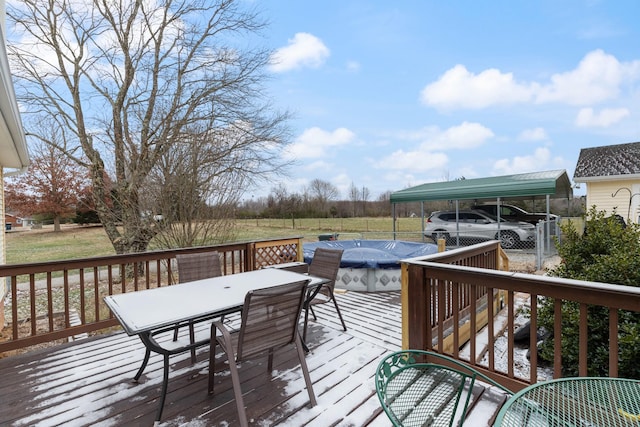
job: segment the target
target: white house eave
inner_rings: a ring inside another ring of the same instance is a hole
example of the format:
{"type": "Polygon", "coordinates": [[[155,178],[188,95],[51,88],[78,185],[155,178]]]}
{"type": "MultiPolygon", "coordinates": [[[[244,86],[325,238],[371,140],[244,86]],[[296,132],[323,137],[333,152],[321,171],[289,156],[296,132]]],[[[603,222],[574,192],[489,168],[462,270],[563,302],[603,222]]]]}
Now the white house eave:
{"type": "Polygon", "coordinates": [[[29,157],[26,140],[20,117],[18,106],[11,77],[4,35],[4,31],[0,31],[0,164],[7,174],[14,174],[18,172],[23,171],[29,166],[29,157]]]}
{"type": "Polygon", "coordinates": [[[599,182],[608,181],[633,180],[640,180],[640,174],[623,174],[621,175],[600,176],[586,177],[574,177],[574,182],[579,183],[599,182]]]}

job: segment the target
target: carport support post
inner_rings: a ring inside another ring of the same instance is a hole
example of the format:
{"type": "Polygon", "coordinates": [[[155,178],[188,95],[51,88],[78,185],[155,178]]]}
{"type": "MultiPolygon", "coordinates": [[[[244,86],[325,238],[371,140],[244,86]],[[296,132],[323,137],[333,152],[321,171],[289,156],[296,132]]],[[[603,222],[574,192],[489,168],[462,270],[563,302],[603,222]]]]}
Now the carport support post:
{"type": "Polygon", "coordinates": [[[456,212],[456,245],[459,249],[460,245],[460,238],[459,219],[459,201],[457,198],[455,202],[456,212]]]}
{"type": "Polygon", "coordinates": [[[497,219],[498,239],[502,238],[501,237],[500,235],[501,233],[500,227],[501,223],[501,217],[500,213],[501,209],[501,197],[497,197],[496,215],[497,219]]]}
{"type": "Polygon", "coordinates": [[[392,206],[392,216],[393,228],[392,226],[393,234],[393,240],[396,240],[396,203],[393,203],[392,206]]]}
{"type": "Polygon", "coordinates": [[[424,201],[421,201],[421,231],[422,241],[425,242],[425,216],[424,205],[424,201]]]}
{"type": "Polygon", "coordinates": [[[546,243],[545,252],[550,254],[551,250],[551,234],[550,211],[550,196],[548,193],[546,196],[546,219],[545,223],[546,231],[546,243]]]}

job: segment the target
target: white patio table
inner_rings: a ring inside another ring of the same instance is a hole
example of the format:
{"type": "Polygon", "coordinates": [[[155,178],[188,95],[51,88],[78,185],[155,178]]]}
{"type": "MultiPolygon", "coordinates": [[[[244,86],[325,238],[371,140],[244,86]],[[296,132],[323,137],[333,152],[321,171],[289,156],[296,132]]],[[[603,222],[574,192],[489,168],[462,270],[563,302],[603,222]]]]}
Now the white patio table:
{"type": "Polygon", "coordinates": [[[328,280],[273,267],[258,270],[217,277],[128,293],[107,296],[103,299],[129,336],[137,335],[146,347],[145,357],[140,368],[134,377],[134,381],[138,381],[148,363],[151,351],[162,354],[164,358],[164,375],[160,402],[156,418],[156,424],[160,421],[166,396],[169,376],[169,356],[187,351],[209,343],[210,337],[197,341],[191,341],[187,344],[172,343],[164,346],[155,340],[154,336],[174,329],[177,324],[202,321],[241,310],[244,303],[245,296],[249,291],[261,288],[272,287],[298,281],[307,280],[309,289],[316,289],[328,280]]]}

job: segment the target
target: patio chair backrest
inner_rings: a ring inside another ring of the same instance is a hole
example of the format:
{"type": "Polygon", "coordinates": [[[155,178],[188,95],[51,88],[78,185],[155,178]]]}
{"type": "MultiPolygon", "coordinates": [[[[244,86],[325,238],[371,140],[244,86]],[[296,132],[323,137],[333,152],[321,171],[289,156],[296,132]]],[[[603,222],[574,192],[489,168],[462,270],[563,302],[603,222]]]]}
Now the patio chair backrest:
{"type": "Polygon", "coordinates": [[[418,350],[404,350],[386,355],[378,366],[375,378],[376,391],[383,409],[394,426],[423,426],[428,419],[432,425],[462,425],[468,410],[476,379],[480,379],[500,389],[509,396],[513,393],[470,366],[442,354],[418,350]]]}
{"type": "Polygon", "coordinates": [[[325,278],[330,280],[330,282],[322,286],[325,287],[330,288],[332,294],[333,292],[338,272],[340,267],[340,263],[342,258],[343,250],[338,249],[316,248],[314,255],[309,266],[308,273],[313,276],[325,278]]]}
{"type": "Polygon", "coordinates": [[[303,280],[282,285],[248,292],[245,298],[242,314],[242,320],[239,334],[236,360],[239,361],[268,350],[274,350],[295,343],[298,332],[298,323],[308,284],[310,280],[303,280]]]}
{"type": "Polygon", "coordinates": [[[177,254],[176,257],[178,267],[179,281],[181,283],[205,279],[215,277],[222,276],[222,271],[219,253],[216,251],[211,252],[182,254],[177,254]]]}

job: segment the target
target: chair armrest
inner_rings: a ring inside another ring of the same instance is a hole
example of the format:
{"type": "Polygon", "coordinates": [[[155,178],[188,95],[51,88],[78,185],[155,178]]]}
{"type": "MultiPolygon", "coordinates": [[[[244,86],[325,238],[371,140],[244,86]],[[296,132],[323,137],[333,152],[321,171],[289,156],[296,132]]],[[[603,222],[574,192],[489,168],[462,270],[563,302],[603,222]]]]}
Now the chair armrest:
{"type": "Polygon", "coordinates": [[[233,345],[233,341],[231,337],[231,333],[222,322],[217,321],[212,323],[211,328],[211,342],[218,342],[228,354],[235,355],[235,351],[233,345]],[[217,331],[220,331],[220,335],[217,334],[217,331]]]}

